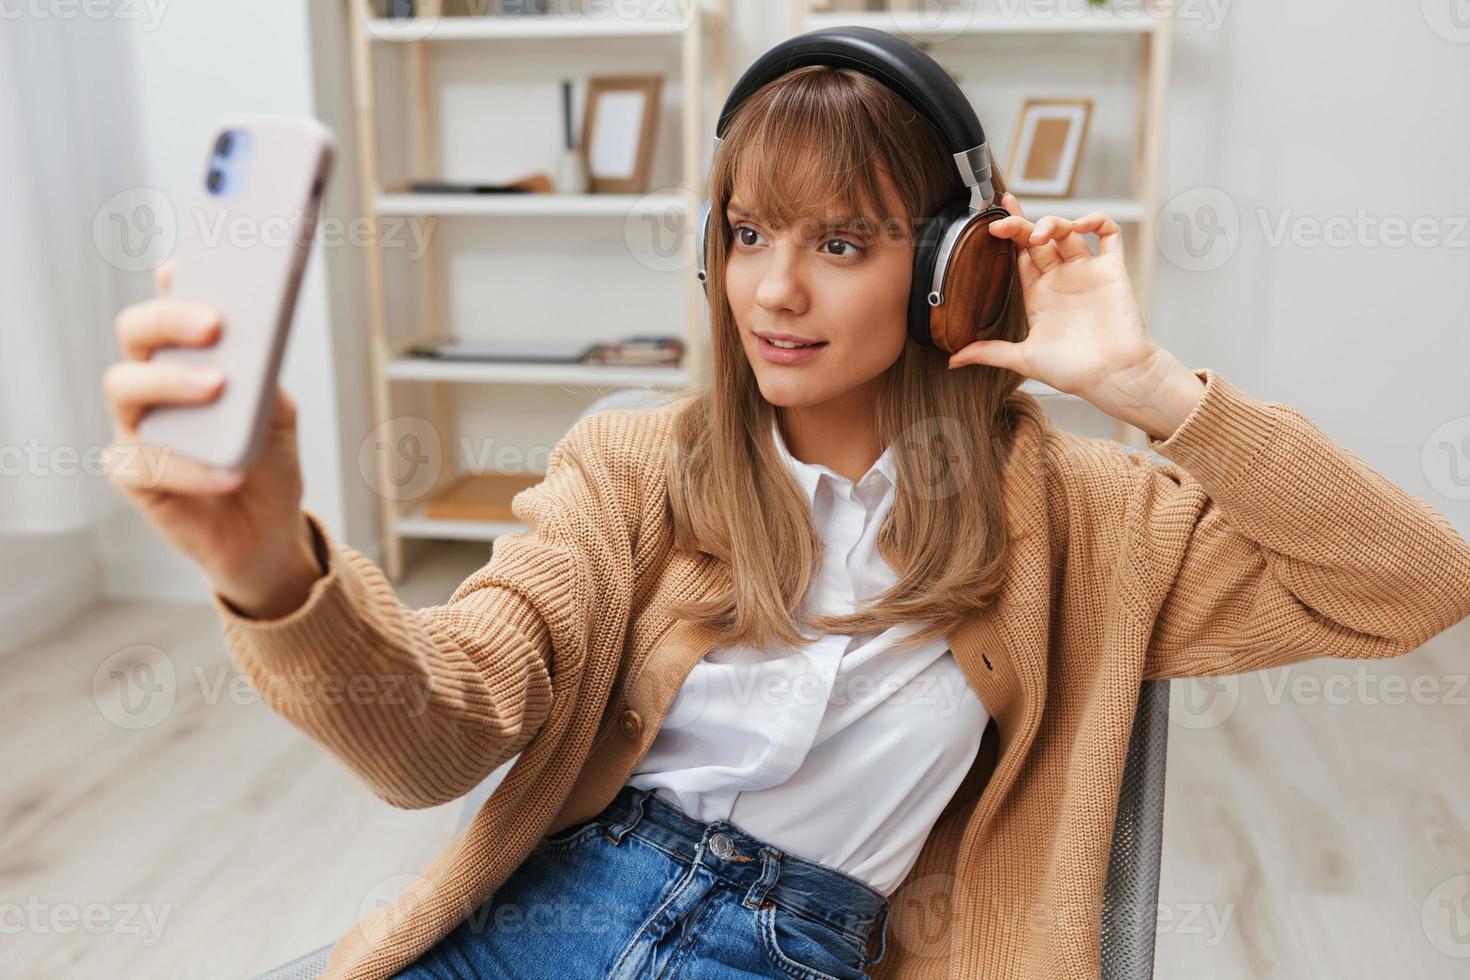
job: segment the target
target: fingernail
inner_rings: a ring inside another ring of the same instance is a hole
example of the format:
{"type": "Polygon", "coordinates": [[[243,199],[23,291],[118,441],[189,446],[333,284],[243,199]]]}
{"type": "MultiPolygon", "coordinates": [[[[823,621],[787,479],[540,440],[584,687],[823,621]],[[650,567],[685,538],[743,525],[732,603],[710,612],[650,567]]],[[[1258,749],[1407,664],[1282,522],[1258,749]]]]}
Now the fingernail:
{"type": "Polygon", "coordinates": [[[206,391],[214,389],[224,380],[224,376],[220,370],[215,368],[205,368],[191,373],[191,383],[199,389],[206,391]]]}
{"type": "Polygon", "coordinates": [[[235,483],[239,479],[239,475],[238,471],[228,469],[214,468],[208,468],[207,474],[210,481],[219,485],[229,485],[235,483]]]}
{"type": "Polygon", "coordinates": [[[196,334],[206,334],[218,321],[218,315],[214,310],[205,308],[194,311],[190,316],[190,327],[196,334]]]}

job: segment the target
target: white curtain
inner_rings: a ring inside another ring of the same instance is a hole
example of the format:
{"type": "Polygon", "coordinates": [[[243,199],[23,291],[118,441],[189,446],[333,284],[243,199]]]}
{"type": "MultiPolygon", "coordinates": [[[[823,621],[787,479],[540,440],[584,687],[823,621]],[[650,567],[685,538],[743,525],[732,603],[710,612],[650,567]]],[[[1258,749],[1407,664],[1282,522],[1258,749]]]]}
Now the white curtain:
{"type": "Polygon", "coordinates": [[[112,433],[100,391],[100,372],[117,356],[112,324],[123,275],[94,238],[94,220],[106,201],[123,188],[138,164],[129,139],[116,137],[129,130],[130,54],[121,23],[106,19],[24,16],[0,21],[0,281],[0,535],[54,534],[85,528],[121,502],[100,471],[100,453],[112,433]]]}

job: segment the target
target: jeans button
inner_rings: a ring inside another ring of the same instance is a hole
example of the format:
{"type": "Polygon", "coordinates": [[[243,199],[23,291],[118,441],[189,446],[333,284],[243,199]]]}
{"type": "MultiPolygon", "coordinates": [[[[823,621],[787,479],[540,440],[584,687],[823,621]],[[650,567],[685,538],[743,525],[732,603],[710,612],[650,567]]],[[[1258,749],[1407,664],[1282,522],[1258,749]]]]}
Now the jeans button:
{"type": "Polygon", "coordinates": [[[733,844],[729,836],[722,832],[717,832],[711,836],[709,843],[712,852],[718,857],[722,859],[728,858],[734,851],[733,844]]]}

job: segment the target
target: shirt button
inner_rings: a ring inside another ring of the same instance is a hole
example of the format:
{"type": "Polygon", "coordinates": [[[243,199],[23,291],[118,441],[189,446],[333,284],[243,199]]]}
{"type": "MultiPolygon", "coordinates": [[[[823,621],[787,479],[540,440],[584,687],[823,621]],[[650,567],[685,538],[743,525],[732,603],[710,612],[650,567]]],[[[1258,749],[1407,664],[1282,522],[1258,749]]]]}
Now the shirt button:
{"type": "Polygon", "coordinates": [[[642,722],[641,717],[634,709],[625,709],[620,718],[620,726],[622,733],[630,738],[635,738],[639,736],[642,730],[642,722]]]}

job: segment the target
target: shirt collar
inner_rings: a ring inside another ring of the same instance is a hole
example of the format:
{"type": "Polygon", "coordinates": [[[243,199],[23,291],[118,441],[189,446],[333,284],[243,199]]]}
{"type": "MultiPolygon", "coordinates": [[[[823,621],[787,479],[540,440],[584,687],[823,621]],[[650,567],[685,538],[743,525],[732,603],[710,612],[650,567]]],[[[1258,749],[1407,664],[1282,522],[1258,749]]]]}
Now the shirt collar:
{"type": "MultiPolygon", "coordinates": [[[[796,478],[811,505],[815,503],[816,493],[822,479],[826,478],[836,484],[847,485],[851,481],[824,465],[807,463],[796,458],[791,454],[785,442],[773,413],[771,424],[772,439],[778,454],[796,478]]],[[[887,483],[882,493],[887,494],[897,483],[893,449],[891,443],[853,488],[858,489],[869,483],[887,483]]]]}

